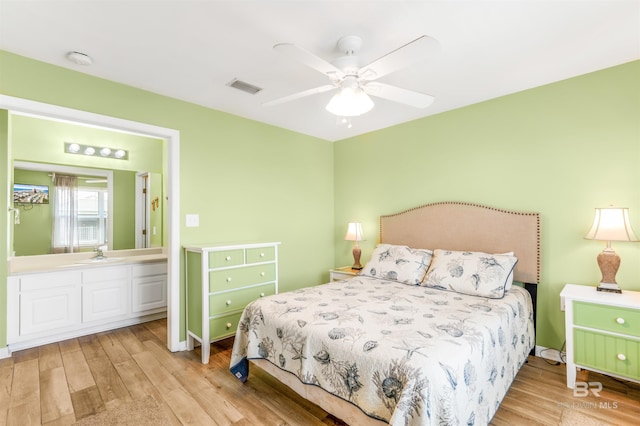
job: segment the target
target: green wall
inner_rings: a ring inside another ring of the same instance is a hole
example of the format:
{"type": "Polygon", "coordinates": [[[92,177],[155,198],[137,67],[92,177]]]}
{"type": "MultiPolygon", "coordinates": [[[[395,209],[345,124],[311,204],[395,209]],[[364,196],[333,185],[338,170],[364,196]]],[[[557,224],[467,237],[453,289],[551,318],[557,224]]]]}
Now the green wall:
{"type": "MultiPolygon", "coordinates": [[[[343,240],[347,222],[362,221],[366,240],[362,243],[363,259],[367,260],[379,237],[378,217],[423,204],[440,201],[462,201],[515,210],[540,212],[542,225],[542,274],[538,298],[538,345],[559,348],[564,340],[564,313],[560,311],[559,294],[565,283],[594,285],[602,278],[595,260],[605,243],[583,239],[593,220],[594,208],[612,205],[629,208],[632,225],[640,237],[640,77],[640,60],[630,63],[440,114],[335,143],[334,157],[335,177],[336,265],[352,264],[351,243],[343,240]]],[[[613,246],[623,259],[616,279],[623,289],[640,290],[640,243],[614,243],[613,246]]]]}
{"type": "Polygon", "coordinates": [[[19,209],[20,219],[20,224],[13,224],[13,247],[14,255],[19,256],[36,255],[47,254],[51,252],[51,248],[53,223],[53,208],[55,197],[55,193],[51,178],[48,172],[16,169],[13,175],[13,182],[17,183],[41,185],[49,187],[49,204],[23,205],[14,205],[14,208],[19,209]]]}
{"type": "MultiPolygon", "coordinates": [[[[284,291],[328,281],[328,271],[334,264],[333,143],[144,91],[33,60],[0,50],[0,93],[7,95],[179,130],[180,134],[180,208],[181,244],[263,241],[280,241],[280,290],[284,291]],[[186,229],[184,217],[188,213],[200,214],[200,227],[186,229]]],[[[3,314],[0,318],[0,348],[5,346],[6,319],[3,314]]],[[[0,270],[0,297],[6,298],[6,270],[0,270]]],[[[180,317],[184,324],[184,311],[180,317]]],[[[181,338],[185,338],[183,326],[181,338]]]]}
{"type": "Polygon", "coordinates": [[[12,159],[17,160],[92,168],[150,172],[163,173],[163,142],[158,139],[93,127],[81,126],[71,123],[41,119],[29,116],[11,115],[12,159]],[[70,154],[64,151],[64,142],[72,142],[116,149],[124,149],[129,151],[128,159],[124,160],[94,156],[90,157],[82,155],[70,154]]]}

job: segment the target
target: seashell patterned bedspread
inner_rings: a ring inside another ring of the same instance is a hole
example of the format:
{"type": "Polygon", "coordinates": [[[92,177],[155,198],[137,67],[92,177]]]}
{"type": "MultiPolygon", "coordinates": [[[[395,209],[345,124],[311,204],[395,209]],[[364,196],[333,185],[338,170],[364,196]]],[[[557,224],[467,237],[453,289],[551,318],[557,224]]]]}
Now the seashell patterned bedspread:
{"type": "Polygon", "coordinates": [[[527,291],[515,285],[502,299],[491,299],[360,276],[351,279],[307,288],[263,298],[248,305],[242,315],[235,339],[230,369],[243,383],[248,377],[248,359],[264,358],[280,368],[296,375],[303,383],[316,385],[333,394],[356,405],[366,414],[394,425],[480,425],[489,423],[535,342],[531,299],[527,291]]]}

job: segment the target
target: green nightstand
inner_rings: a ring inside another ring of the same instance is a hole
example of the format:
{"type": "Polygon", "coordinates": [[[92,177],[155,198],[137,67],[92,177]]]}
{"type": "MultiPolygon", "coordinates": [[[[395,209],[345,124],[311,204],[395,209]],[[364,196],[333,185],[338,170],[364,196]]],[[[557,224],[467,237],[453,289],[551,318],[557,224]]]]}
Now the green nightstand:
{"type": "Polygon", "coordinates": [[[576,382],[576,368],[585,369],[640,383],[640,292],[625,291],[621,294],[598,292],[594,286],[586,286],[567,284],[561,292],[561,310],[565,310],[567,387],[574,389],[576,382]]]}

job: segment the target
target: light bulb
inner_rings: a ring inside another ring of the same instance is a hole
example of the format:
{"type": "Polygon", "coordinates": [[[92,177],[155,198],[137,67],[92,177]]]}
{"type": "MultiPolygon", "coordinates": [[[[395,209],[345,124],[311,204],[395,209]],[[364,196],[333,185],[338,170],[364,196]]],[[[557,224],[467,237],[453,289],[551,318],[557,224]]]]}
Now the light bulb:
{"type": "Polygon", "coordinates": [[[106,147],[100,150],[100,155],[104,157],[106,157],[110,155],[111,153],[111,149],[106,147]]]}
{"type": "Polygon", "coordinates": [[[93,155],[95,153],[95,149],[92,147],[86,147],[84,151],[84,154],[87,155],[93,155]]]}

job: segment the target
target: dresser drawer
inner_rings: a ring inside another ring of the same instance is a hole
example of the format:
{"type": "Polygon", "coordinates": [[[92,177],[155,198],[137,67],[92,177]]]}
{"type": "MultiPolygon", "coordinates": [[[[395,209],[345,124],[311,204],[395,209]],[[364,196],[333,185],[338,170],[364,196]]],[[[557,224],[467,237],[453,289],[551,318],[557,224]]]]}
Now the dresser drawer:
{"type": "Polygon", "coordinates": [[[246,251],[246,263],[255,263],[271,261],[275,260],[275,247],[272,246],[270,247],[248,248],[246,251]]]}
{"type": "Polygon", "coordinates": [[[219,268],[224,267],[241,265],[245,262],[243,249],[234,249],[230,250],[216,251],[209,253],[209,268],[219,268]]]}
{"type": "Polygon", "coordinates": [[[228,336],[234,335],[237,329],[238,323],[242,314],[241,312],[232,314],[216,318],[210,319],[210,340],[214,340],[222,338],[228,336]]]}
{"type": "Polygon", "coordinates": [[[239,268],[210,272],[210,279],[209,288],[210,292],[220,291],[243,287],[251,285],[275,281],[275,264],[264,264],[239,268]]]}
{"type": "Polygon", "coordinates": [[[575,301],[574,302],[574,325],[586,327],[623,334],[640,337],[640,310],[575,301]]]}
{"type": "Polygon", "coordinates": [[[575,348],[574,360],[575,364],[585,367],[591,368],[629,378],[636,380],[640,380],[640,341],[638,340],[580,329],[574,329],[574,344],[575,348]]]}
{"type": "Polygon", "coordinates": [[[216,315],[235,310],[242,309],[250,302],[264,296],[275,294],[275,283],[265,285],[246,288],[220,294],[209,295],[209,299],[210,315],[216,315]]]}

